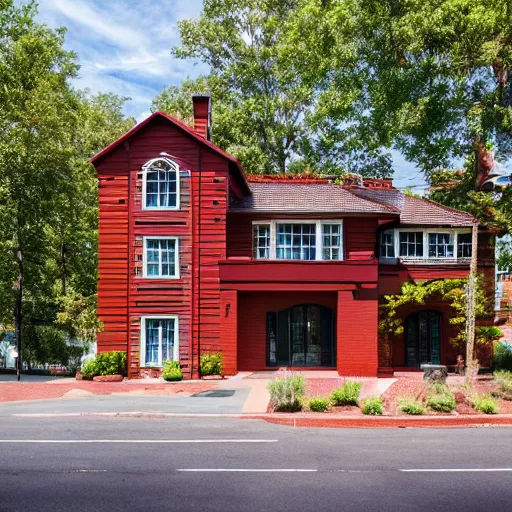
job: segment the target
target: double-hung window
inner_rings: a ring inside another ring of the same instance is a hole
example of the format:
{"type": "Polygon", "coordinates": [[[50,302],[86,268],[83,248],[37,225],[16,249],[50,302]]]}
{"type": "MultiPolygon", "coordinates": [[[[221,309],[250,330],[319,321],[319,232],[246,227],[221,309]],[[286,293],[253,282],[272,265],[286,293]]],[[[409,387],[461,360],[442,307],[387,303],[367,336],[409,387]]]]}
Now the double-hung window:
{"type": "Polygon", "coordinates": [[[423,232],[400,232],[399,237],[399,253],[400,257],[423,257],[423,232]]]}
{"type": "Polygon", "coordinates": [[[454,247],[453,238],[451,233],[441,232],[442,233],[428,233],[428,243],[429,251],[428,253],[430,258],[454,258],[454,247]]]}
{"type": "Polygon", "coordinates": [[[254,237],[253,244],[253,254],[254,258],[259,259],[266,259],[270,258],[271,227],[270,224],[254,224],[253,237],[254,237]]]}
{"type": "Polygon", "coordinates": [[[459,233],[457,236],[457,258],[471,258],[472,254],[472,233],[459,233]]]}
{"type": "Polygon", "coordinates": [[[322,245],[323,249],[322,260],[338,260],[342,259],[342,232],[340,223],[322,223],[322,245]]]}
{"type": "Polygon", "coordinates": [[[180,173],[178,165],[168,158],[156,158],[144,165],[142,169],[143,173],[143,209],[179,209],[179,179],[180,173]]]}
{"type": "Polygon", "coordinates": [[[152,367],[162,367],[165,361],[179,361],[179,343],[178,318],[174,316],[166,317],[141,317],[141,366],[152,367]]]}
{"type": "Polygon", "coordinates": [[[381,232],[380,237],[380,256],[386,258],[395,258],[394,237],[394,232],[391,230],[387,231],[381,232]]]}
{"type": "Polygon", "coordinates": [[[306,261],[323,260],[343,260],[343,230],[341,221],[324,221],[320,220],[312,221],[286,221],[272,220],[265,222],[257,222],[253,224],[253,257],[257,259],[302,260],[306,261]]]}
{"type": "Polygon", "coordinates": [[[175,237],[144,237],[143,274],[144,278],[162,278],[175,279],[179,278],[179,240],[175,237]]]}

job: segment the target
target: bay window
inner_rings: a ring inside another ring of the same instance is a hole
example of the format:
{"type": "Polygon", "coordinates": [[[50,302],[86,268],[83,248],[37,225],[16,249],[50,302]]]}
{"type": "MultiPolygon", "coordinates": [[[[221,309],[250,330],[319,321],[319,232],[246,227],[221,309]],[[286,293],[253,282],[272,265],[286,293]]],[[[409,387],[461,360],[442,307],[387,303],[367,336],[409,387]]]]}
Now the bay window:
{"type": "Polygon", "coordinates": [[[178,316],[154,317],[150,317],[142,317],[141,322],[140,365],[144,367],[162,367],[165,361],[179,361],[179,351],[178,316]]]}
{"type": "Polygon", "coordinates": [[[323,221],[273,220],[271,221],[253,223],[253,257],[257,259],[273,259],[310,261],[329,260],[343,260],[343,238],[342,221],[323,221]]]}
{"type": "Polygon", "coordinates": [[[399,237],[399,253],[400,257],[423,257],[423,232],[400,232],[399,237]]]}
{"type": "Polygon", "coordinates": [[[445,233],[439,233],[428,233],[429,252],[428,253],[430,258],[454,258],[454,248],[452,234],[444,232],[445,233]]]}
{"type": "Polygon", "coordinates": [[[381,232],[380,241],[380,256],[386,258],[395,258],[394,237],[394,232],[391,230],[387,231],[381,232]]]}
{"type": "Polygon", "coordinates": [[[471,258],[472,246],[472,234],[468,229],[428,228],[422,230],[407,228],[397,228],[380,232],[379,241],[379,257],[383,259],[383,263],[390,263],[391,259],[399,258],[412,263],[416,261],[425,263],[429,260],[443,260],[455,262],[471,258]]]}

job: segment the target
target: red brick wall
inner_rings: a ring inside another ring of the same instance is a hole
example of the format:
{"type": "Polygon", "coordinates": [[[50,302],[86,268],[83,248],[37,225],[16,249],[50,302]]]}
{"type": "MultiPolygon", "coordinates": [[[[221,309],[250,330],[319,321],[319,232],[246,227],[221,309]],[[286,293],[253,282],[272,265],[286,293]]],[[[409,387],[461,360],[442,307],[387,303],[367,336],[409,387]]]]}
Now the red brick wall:
{"type": "Polygon", "coordinates": [[[354,292],[344,291],[338,292],[337,311],[337,369],[340,375],[353,376],[376,376],[378,364],[378,344],[377,337],[378,311],[377,290],[362,290],[357,296],[357,301],[354,297],[354,292]]]}

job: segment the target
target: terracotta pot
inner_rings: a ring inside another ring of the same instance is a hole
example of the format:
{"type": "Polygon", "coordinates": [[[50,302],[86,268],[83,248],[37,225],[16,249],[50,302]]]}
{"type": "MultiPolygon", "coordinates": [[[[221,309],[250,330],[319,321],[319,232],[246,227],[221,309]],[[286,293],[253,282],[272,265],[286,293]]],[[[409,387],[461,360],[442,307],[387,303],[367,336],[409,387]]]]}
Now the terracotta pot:
{"type": "Polygon", "coordinates": [[[123,376],[121,375],[107,375],[103,376],[95,376],[92,381],[99,382],[122,382],[123,380],[123,376]]]}
{"type": "Polygon", "coordinates": [[[78,380],[83,380],[83,377],[79,369],[78,371],[77,369],[75,377],[77,381],[78,380]]]}

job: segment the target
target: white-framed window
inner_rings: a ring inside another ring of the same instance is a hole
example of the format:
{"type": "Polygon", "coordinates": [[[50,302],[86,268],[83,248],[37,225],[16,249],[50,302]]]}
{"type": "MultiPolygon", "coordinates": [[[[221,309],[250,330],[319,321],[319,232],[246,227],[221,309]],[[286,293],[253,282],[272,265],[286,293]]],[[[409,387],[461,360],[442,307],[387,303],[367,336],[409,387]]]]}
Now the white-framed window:
{"type": "Polygon", "coordinates": [[[180,208],[180,173],[179,166],[173,161],[165,157],[158,157],[147,162],[142,168],[143,174],[142,197],[142,209],[169,209],[174,210],[180,208]]]}
{"type": "Polygon", "coordinates": [[[392,230],[381,232],[380,237],[380,256],[384,258],[395,258],[395,252],[394,231],[392,230]]]}
{"type": "Polygon", "coordinates": [[[457,236],[457,258],[471,258],[472,254],[472,233],[459,233],[457,236]]]}
{"type": "Polygon", "coordinates": [[[448,232],[429,232],[428,235],[428,252],[429,258],[454,258],[454,248],[453,237],[452,233],[448,232]]]}
{"type": "Polygon", "coordinates": [[[270,235],[271,227],[269,223],[267,224],[258,224],[254,225],[253,234],[253,257],[256,259],[270,259],[270,235]]]}
{"type": "Polygon", "coordinates": [[[179,327],[178,316],[172,315],[170,316],[149,316],[141,317],[140,354],[140,367],[162,367],[165,361],[179,361],[179,327]]]}
{"type": "Polygon", "coordinates": [[[340,223],[322,223],[322,245],[323,249],[322,260],[338,260],[342,259],[342,227],[340,223]]]}
{"type": "Polygon", "coordinates": [[[271,220],[269,221],[253,221],[253,256],[257,259],[318,261],[325,260],[343,260],[343,225],[341,220],[271,220]]]}
{"type": "Polygon", "coordinates": [[[143,277],[153,279],[153,278],[162,279],[179,279],[179,241],[177,237],[144,236],[143,259],[143,277]]]}
{"type": "Polygon", "coordinates": [[[423,232],[419,231],[420,232],[414,231],[416,232],[399,232],[399,253],[400,257],[423,257],[423,232]]]}
{"type": "Polygon", "coordinates": [[[431,260],[450,261],[455,263],[471,258],[472,236],[469,228],[442,228],[397,228],[380,232],[379,244],[379,257],[383,259],[383,263],[389,263],[390,259],[401,258],[411,263],[415,261],[424,262],[431,260]]]}

